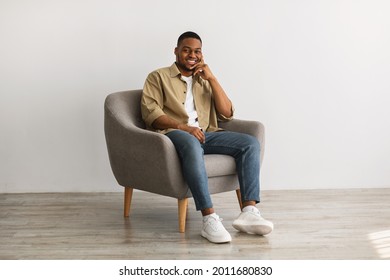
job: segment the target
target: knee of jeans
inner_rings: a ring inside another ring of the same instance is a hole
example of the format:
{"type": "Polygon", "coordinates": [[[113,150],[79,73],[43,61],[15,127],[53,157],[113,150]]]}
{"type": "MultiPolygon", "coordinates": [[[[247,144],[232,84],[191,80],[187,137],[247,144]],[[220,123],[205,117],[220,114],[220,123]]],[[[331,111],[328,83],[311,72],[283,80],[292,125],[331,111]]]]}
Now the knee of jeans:
{"type": "Polygon", "coordinates": [[[198,157],[201,158],[203,158],[203,154],[204,152],[202,147],[199,141],[194,137],[190,138],[189,138],[181,145],[180,152],[181,153],[183,157],[190,158],[194,160],[198,157]]]}
{"type": "Polygon", "coordinates": [[[249,146],[251,150],[255,151],[259,151],[260,153],[261,146],[259,141],[256,137],[252,136],[249,136],[249,142],[248,146],[249,146]]]}
{"type": "Polygon", "coordinates": [[[190,155],[193,157],[202,156],[203,158],[204,151],[200,144],[200,143],[194,136],[195,141],[190,141],[185,144],[183,148],[183,151],[189,155],[190,155]]]}

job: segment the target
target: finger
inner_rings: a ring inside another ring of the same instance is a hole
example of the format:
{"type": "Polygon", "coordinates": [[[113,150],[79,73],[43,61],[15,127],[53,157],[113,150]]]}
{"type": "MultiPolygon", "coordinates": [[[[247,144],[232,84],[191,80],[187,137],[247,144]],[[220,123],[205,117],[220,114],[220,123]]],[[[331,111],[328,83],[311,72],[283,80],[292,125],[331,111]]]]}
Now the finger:
{"type": "Polygon", "coordinates": [[[194,70],[193,76],[194,75],[195,76],[199,74],[200,73],[202,73],[202,70],[201,69],[198,69],[194,70]]]}
{"type": "Polygon", "coordinates": [[[193,132],[193,136],[198,139],[198,140],[200,143],[204,143],[205,139],[205,137],[203,131],[199,129],[197,129],[193,132]]]}
{"type": "Polygon", "coordinates": [[[192,130],[190,134],[191,134],[197,139],[198,139],[199,142],[203,143],[204,141],[204,133],[198,128],[194,129],[193,132],[192,130]]]}
{"type": "Polygon", "coordinates": [[[204,65],[203,64],[201,65],[196,66],[194,71],[194,75],[196,75],[200,73],[203,73],[204,71],[204,67],[203,69],[204,65]]]}
{"type": "Polygon", "coordinates": [[[204,65],[204,61],[202,57],[197,63],[190,68],[191,69],[195,69],[203,65],[204,65]]]}
{"type": "Polygon", "coordinates": [[[193,136],[201,143],[203,143],[202,136],[200,134],[196,133],[194,133],[193,136]]]}
{"type": "Polygon", "coordinates": [[[200,130],[201,143],[205,143],[205,139],[206,141],[205,136],[205,135],[203,131],[204,130],[200,130]]]}
{"type": "Polygon", "coordinates": [[[196,70],[197,66],[198,68],[200,64],[200,62],[197,63],[191,67],[189,68],[192,70],[196,70]]]}

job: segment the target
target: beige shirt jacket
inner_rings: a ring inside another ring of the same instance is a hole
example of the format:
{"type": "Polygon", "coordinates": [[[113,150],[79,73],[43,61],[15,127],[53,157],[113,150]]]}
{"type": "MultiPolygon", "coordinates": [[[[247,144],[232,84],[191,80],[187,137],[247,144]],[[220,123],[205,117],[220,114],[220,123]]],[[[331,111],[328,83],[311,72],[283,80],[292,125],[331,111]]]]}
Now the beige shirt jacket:
{"type": "MultiPolygon", "coordinates": [[[[147,129],[165,134],[175,129],[156,130],[152,126],[153,122],[162,115],[166,115],[182,124],[187,124],[189,118],[185,108],[185,104],[187,87],[186,82],[181,79],[181,73],[174,62],[172,66],[156,70],[149,74],[144,85],[141,101],[141,109],[142,117],[146,124],[147,129]]],[[[212,132],[222,130],[218,126],[218,120],[223,121],[231,120],[233,117],[228,118],[217,112],[214,105],[212,89],[208,81],[204,80],[200,77],[195,77],[193,83],[193,93],[195,106],[198,116],[199,124],[203,131],[212,132]]]]}

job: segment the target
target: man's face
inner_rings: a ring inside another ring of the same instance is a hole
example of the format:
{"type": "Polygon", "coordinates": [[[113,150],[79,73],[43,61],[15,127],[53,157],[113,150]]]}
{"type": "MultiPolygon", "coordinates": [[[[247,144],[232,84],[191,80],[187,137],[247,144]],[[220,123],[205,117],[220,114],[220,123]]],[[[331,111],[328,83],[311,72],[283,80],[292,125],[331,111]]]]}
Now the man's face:
{"type": "Polygon", "coordinates": [[[182,74],[189,76],[192,75],[194,69],[197,64],[201,62],[202,57],[202,46],[201,42],[197,39],[193,38],[187,38],[182,40],[179,46],[175,48],[176,62],[177,65],[182,74]]]}

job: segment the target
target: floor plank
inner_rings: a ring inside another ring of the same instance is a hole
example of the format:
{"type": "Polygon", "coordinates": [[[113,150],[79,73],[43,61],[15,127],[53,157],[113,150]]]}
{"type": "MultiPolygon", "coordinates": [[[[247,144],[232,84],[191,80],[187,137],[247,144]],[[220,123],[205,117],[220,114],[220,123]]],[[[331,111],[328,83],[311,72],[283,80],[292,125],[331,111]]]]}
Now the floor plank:
{"type": "Polygon", "coordinates": [[[263,191],[260,209],[265,217],[275,223],[275,231],[266,237],[262,237],[240,233],[234,230],[231,224],[238,214],[238,205],[234,192],[213,195],[214,205],[226,228],[232,235],[233,241],[228,244],[212,244],[200,236],[201,218],[190,198],[186,232],[182,234],[178,232],[177,203],[175,199],[138,191],[134,192],[130,218],[123,218],[123,193],[61,193],[39,194],[0,194],[0,259],[170,259],[268,259],[272,260],[341,259],[390,259],[390,189],[305,190],[263,191]]]}

